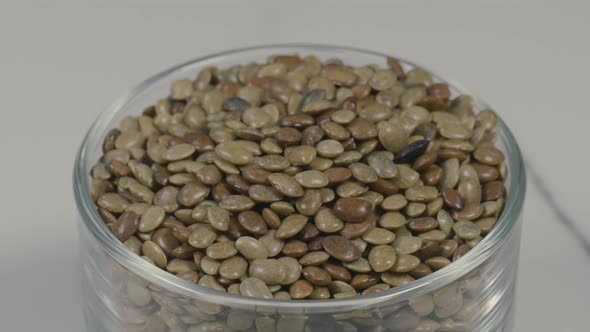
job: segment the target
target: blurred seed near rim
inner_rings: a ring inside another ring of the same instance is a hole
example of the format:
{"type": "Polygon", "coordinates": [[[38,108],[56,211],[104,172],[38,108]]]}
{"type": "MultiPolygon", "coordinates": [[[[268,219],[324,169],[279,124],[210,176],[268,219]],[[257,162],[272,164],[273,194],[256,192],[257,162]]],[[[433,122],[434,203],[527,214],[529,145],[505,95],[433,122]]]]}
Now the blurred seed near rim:
{"type": "MultiPolygon", "coordinates": [[[[336,59],[322,62],[315,57],[286,54],[270,57],[267,63],[253,63],[226,68],[209,67],[196,76],[172,82],[169,96],[164,96],[140,115],[123,118],[119,127],[107,132],[102,145],[103,156],[92,172],[92,195],[100,215],[115,237],[151,264],[199,285],[244,296],[290,300],[341,298],[387,290],[446,268],[480,242],[494,227],[505,200],[506,161],[503,152],[495,146],[497,117],[490,109],[476,115],[470,95],[453,96],[445,83],[436,82],[427,71],[417,68],[407,71],[392,57],[383,65],[351,66],[336,59]]],[[[419,315],[453,315],[461,308],[463,296],[453,289],[410,304],[419,315]]]]}

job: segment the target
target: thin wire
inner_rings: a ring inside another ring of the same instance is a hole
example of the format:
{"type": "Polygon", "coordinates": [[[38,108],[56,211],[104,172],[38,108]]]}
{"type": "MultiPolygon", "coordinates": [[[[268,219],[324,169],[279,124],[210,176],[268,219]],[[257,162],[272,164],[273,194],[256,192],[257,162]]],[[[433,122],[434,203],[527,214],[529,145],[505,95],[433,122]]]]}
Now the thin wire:
{"type": "Polygon", "coordinates": [[[585,251],[590,259],[590,241],[584,236],[582,231],[579,228],[573,218],[568,215],[550,192],[548,186],[540,175],[527,159],[527,161],[525,161],[527,172],[534,184],[537,188],[542,197],[547,203],[558,221],[564,225],[566,230],[576,239],[585,251]]]}

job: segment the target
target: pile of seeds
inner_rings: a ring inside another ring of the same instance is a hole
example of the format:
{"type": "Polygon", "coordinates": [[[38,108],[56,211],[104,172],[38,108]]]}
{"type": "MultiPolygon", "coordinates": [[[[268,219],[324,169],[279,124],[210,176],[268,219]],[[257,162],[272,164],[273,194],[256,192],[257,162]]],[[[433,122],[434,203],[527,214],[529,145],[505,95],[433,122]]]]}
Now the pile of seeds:
{"type": "Polygon", "coordinates": [[[119,240],[147,261],[186,280],[214,289],[246,296],[286,300],[341,298],[385,290],[421,278],[447,266],[473,248],[493,227],[504,203],[506,166],[503,153],[495,147],[497,117],[491,109],[475,113],[472,98],[464,95],[453,97],[446,83],[435,83],[428,72],[417,67],[406,72],[396,59],[389,58],[385,69],[376,65],[353,67],[334,59],[322,63],[315,56],[280,55],[270,57],[265,65],[252,63],[225,69],[204,68],[195,79],[175,80],[167,98],[159,100],[137,117],[126,117],[105,136],[101,161],[92,169],[92,194],[101,217],[119,240]]]}

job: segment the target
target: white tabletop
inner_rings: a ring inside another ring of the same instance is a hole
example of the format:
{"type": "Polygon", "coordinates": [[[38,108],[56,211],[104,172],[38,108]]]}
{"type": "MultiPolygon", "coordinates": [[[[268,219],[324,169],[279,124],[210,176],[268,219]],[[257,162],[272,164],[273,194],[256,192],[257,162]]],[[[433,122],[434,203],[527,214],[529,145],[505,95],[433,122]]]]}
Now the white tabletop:
{"type": "Polygon", "coordinates": [[[516,331],[587,331],[590,268],[590,228],[587,196],[590,185],[588,149],[590,49],[588,41],[590,7],[584,1],[561,1],[543,5],[543,1],[287,1],[148,1],[130,0],[81,2],[61,0],[32,2],[23,0],[0,2],[0,211],[2,218],[0,249],[0,321],[5,331],[83,331],[78,269],[76,215],[71,187],[71,174],[75,151],[91,121],[120,93],[148,75],[177,63],[216,51],[257,44],[309,42],[356,46],[398,55],[433,68],[446,77],[457,80],[491,103],[510,125],[519,140],[528,164],[529,182],[517,296],[516,331]]]}

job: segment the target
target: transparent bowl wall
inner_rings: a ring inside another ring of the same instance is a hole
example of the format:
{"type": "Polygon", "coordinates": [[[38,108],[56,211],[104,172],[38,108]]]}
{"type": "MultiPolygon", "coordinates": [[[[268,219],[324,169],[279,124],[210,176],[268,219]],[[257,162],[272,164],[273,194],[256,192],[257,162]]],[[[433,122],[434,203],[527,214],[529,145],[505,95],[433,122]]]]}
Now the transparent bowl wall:
{"type": "MultiPolygon", "coordinates": [[[[408,284],[377,293],[345,299],[316,301],[278,301],[241,297],[204,288],[184,281],[147,263],[127,250],[109,231],[99,217],[89,193],[89,174],[92,167],[100,157],[102,140],[108,129],[115,127],[124,116],[140,114],[143,109],[168,94],[171,82],[180,78],[194,78],[199,70],[207,66],[215,65],[221,68],[252,61],[263,62],[271,54],[313,54],[322,59],[339,58],[350,64],[361,65],[373,63],[385,65],[386,55],[357,49],[316,45],[286,45],[249,48],[216,54],[182,64],[152,77],[124,95],[94,123],[82,145],[75,166],[74,190],[80,217],[79,227],[83,282],[84,312],[88,331],[261,331],[417,331],[431,331],[423,328],[430,324],[440,331],[508,331],[512,329],[514,296],[521,227],[521,214],[525,190],[525,176],[520,151],[512,135],[503,122],[499,121],[498,140],[506,155],[509,172],[507,187],[508,195],[503,213],[495,227],[474,249],[454,263],[430,275],[408,284]],[[439,305],[433,312],[425,316],[413,309],[430,302],[434,297],[439,305]]],[[[455,94],[468,92],[448,81],[455,94]]],[[[481,110],[489,107],[476,97],[476,109],[481,110]]],[[[414,64],[402,61],[407,70],[414,64]]]]}

